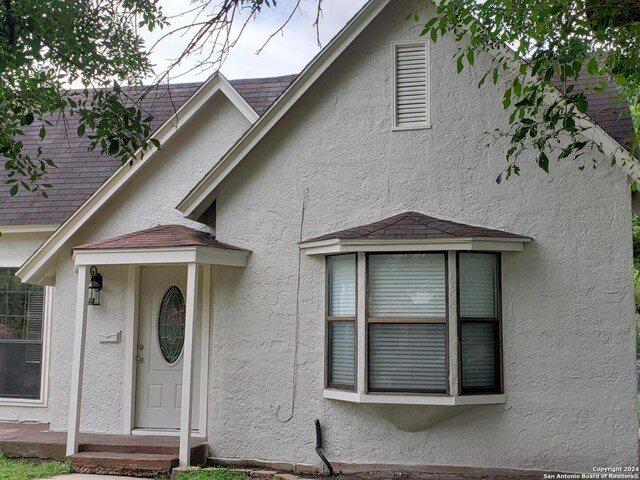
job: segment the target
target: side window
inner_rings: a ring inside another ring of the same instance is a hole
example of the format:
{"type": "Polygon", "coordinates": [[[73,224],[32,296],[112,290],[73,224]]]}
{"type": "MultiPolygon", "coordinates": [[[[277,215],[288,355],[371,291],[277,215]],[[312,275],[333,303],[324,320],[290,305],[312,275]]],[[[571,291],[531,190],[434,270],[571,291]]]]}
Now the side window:
{"type": "Polygon", "coordinates": [[[445,254],[373,254],[368,257],[368,385],[370,392],[391,392],[446,393],[448,385],[447,374],[447,307],[445,254]]]}
{"type": "Polygon", "coordinates": [[[495,393],[501,391],[500,338],[500,306],[499,255],[491,253],[476,253],[467,252],[458,254],[459,284],[459,320],[461,379],[461,393],[495,393]]]}
{"type": "Polygon", "coordinates": [[[357,294],[356,269],[356,254],[340,255],[328,257],[327,264],[327,386],[333,388],[339,388],[355,390],[356,378],[356,301],[357,294]]]}
{"type": "Polygon", "coordinates": [[[394,110],[393,129],[402,129],[426,128],[430,126],[430,95],[429,72],[429,54],[427,42],[394,44],[394,110]]]}
{"type": "Polygon", "coordinates": [[[0,398],[23,399],[39,399],[40,391],[42,356],[42,344],[44,309],[44,290],[42,286],[22,284],[15,275],[16,269],[8,268],[0,268],[0,398]]]}

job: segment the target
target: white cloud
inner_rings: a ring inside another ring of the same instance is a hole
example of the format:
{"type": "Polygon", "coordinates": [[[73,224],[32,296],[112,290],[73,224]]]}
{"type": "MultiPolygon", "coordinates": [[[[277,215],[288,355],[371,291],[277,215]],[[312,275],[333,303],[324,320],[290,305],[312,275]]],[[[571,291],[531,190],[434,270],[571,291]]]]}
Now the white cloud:
{"type": "MultiPolygon", "coordinates": [[[[293,8],[294,0],[279,1],[277,7],[265,9],[257,18],[249,23],[222,66],[221,70],[229,78],[244,78],[282,75],[299,72],[318,52],[320,48],[317,43],[316,30],[313,26],[316,16],[317,0],[302,0],[301,6],[281,33],[272,38],[258,56],[256,53],[273,33],[277,31],[293,8]]],[[[352,18],[367,0],[323,0],[322,5],[323,15],[320,20],[320,39],[323,46],[352,18]]],[[[181,34],[176,34],[162,40],[152,53],[152,60],[156,65],[156,72],[161,73],[166,69],[171,60],[179,56],[188,41],[194,33],[193,29],[181,34]]],[[[173,25],[162,32],[146,33],[144,36],[149,47],[163,34],[177,27],[194,23],[195,12],[170,19],[173,25]]],[[[165,15],[174,17],[195,7],[189,0],[160,0],[165,15]]],[[[203,80],[213,73],[212,69],[205,71],[194,71],[174,79],[180,82],[203,80]]],[[[173,76],[189,71],[204,55],[191,57],[174,72],[173,76]]],[[[240,24],[234,26],[235,33],[240,24]]]]}

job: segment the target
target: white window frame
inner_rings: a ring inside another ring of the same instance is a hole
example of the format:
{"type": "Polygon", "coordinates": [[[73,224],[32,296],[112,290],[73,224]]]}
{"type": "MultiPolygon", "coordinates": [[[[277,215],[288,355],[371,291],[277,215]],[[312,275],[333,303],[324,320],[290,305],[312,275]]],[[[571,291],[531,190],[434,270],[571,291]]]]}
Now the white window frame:
{"type": "MultiPolygon", "coordinates": [[[[500,385],[501,389],[495,393],[461,394],[460,350],[459,346],[458,287],[457,250],[447,250],[445,254],[447,301],[447,334],[448,377],[447,393],[435,393],[431,394],[400,392],[369,392],[367,383],[368,371],[367,357],[368,353],[367,336],[368,332],[367,303],[367,253],[363,251],[357,252],[356,347],[357,351],[356,366],[356,391],[325,387],[322,395],[325,399],[365,404],[424,405],[456,406],[465,405],[498,404],[505,403],[504,383],[500,385]]],[[[500,356],[499,369],[503,369],[504,357],[502,330],[500,326],[500,356]]],[[[325,360],[329,354],[325,340],[325,360]]],[[[404,253],[428,253],[412,250],[404,253]]],[[[493,250],[485,253],[499,253],[499,251],[493,250]]],[[[502,304],[501,289],[499,303],[502,304]]],[[[501,270],[497,273],[501,276],[501,270]]]]}
{"type": "MultiPolygon", "coordinates": [[[[50,342],[51,334],[51,322],[53,310],[53,302],[55,294],[55,287],[49,286],[44,286],[43,324],[42,353],[40,387],[40,394],[38,399],[22,399],[10,397],[0,397],[0,407],[23,407],[46,408],[48,404],[49,376],[50,342]]],[[[4,262],[0,264],[0,268],[20,268],[21,263],[4,262]]]]}
{"type": "Polygon", "coordinates": [[[431,99],[430,95],[431,91],[430,66],[430,42],[426,40],[418,41],[401,41],[392,43],[392,53],[391,57],[392,61],[392,98],[393,102],[392,113],[392,131],[400,131],[432,129],[431,118],[431,99]],[[412,46],[415,45],[425,46],[425,64],[426,68],[425,89],[426,119],[424,123],[418,123],[410,125],[397,125],[397,118],[397,51],[399,46],[412,46]]]}

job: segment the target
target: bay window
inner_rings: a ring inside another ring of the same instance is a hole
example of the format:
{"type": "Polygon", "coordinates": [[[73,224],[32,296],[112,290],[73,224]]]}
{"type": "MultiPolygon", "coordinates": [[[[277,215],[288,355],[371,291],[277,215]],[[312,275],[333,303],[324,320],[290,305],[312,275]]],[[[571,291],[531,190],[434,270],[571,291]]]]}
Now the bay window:
{"type": "Polygon", "coordinates": [[[327,256],[326,387],[332,390],[342,390],[366,396],[371,401],[373,395],[388,395],[456,396],[502,394],[501,348],[500,254],[489,252],[389,252],[353,253],[327,256]],[[358,346],[358,332],[362,328],[364,345],[358,346]],[[456,303],[453,318],[449,318],[451,301],[456,303]],[[358,269],[358,261],[366,263],[366,269],[358,269]],[[357,361],[358,351],[362,352],[362,366],[357,361]],[[456,358],[457,368],[450,366],[451,358],[456,358]],[[365,308],[358,309],[358,303],[363,301],[365,308]],[[358,385],[358,378],[364,379],[363,385],[358,385]],[[360,280],[363,288],[357,288],[360,280]]]}

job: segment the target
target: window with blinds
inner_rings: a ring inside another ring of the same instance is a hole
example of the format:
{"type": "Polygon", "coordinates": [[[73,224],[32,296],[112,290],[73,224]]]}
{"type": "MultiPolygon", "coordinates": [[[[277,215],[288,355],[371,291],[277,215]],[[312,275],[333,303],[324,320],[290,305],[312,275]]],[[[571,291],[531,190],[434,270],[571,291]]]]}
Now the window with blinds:
{"type": "Polygon", "coordinates": [[[501,391],[500,370],[500,306],[499,255],[492,253],[460,252],[458,256],[458,281],[460,350],[459,354],[461,367],[461,393],[495,393],[501,391]]]}
{"type": "Polygon", "coordinates": [[[423,128],[429,125],[430,121],[429,114],[429,63],[427,42],[418,42],[414,43],[403,43],[394,45],[394,120],[393,124],[394,128],[423,128]]]}
{"type": "Polygon", "coordinates": [[[445,254],[371,254],[368,258],[368,391],[379,392],[404,392],[447,393],[446,331],[447,315],[445,254]]]}
{"type": "Polygon", "coordinates": [[[327,259],[327,387],[355,390],[356,366],[356,301],[357,287],[356,254],[330,256],[327,259]]]}
{"type": "Polygon", "coordinates": [[[40,395],[43,326],[44,316],[44,289],[40,286],[23,284],[15,276],[16,269],[8,268],[0,268],[0,397],[16,399],[38,399],[40,395]]]}

